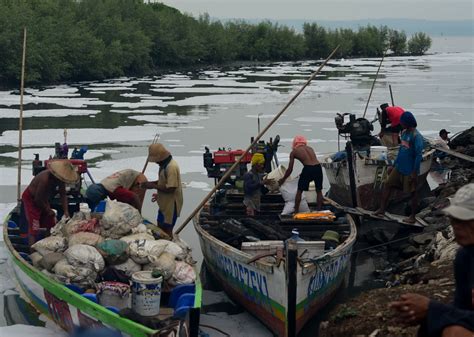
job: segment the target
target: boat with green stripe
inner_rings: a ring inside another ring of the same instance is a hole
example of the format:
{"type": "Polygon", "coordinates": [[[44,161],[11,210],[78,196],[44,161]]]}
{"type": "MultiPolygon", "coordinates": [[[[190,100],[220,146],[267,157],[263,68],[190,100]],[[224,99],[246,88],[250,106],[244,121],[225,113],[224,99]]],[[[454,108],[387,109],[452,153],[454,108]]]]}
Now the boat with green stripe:
{"type": "MultiPolygon", "coordinates": [[[[19,230],[17,225],[19,215],[16,208],[7,217],[4,222],[3,235],[6,248],[9,255],[14,277],[17,282],[22,295],[38,312],[45,315],[66,331],[71,332],[76,326],[87,327],[97,327],[104,326],[120,331],[124,336],[143,337],[176,335],[181,336],[199,336],[199,320],[202,292],[200,282],[197,278],[194,289],[194,302],[190,306],[184,318],[172,318],[167,326],[159,329],[154,329],[119,315],[115,312],[92,301],[76,290],[56,281],[32,265],[29,260],[27,252],[29,248],[21,243],[21,238],[17,235],[19,230]]],[[[162,320],[173,317],[173,308],[166,308],[162,300],[162,306],[158,319],[162,320]]]]}

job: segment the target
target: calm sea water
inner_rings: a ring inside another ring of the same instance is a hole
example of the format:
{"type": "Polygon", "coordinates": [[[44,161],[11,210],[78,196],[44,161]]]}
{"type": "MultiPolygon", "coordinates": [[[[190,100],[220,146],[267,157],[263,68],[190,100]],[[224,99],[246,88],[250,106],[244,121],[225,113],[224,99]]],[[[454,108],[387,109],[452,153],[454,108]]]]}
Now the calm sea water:
{"type": "MultiPolygon", "coordinates": [[[[125,168],[141,169],[146,160],[147,146],[157,134],[181,166],[183,180],[186,184],[184,208],[181,221],[187,217],[212,187],[212,181],[208,179],[202,166],[202,154],[205,145],[215,150],[219,147],[246,148],[251,137],[257,134],[257,115],[263,127],[277,114],[319,65],[319,61],[304,61],[245,66],[208,68],[191,72],[176,72],[157,77],[135,78],[121,78],[100,82],[85,82],[41,88],[26,88],[23,141],[22,186],[26,185],[31,178],[31,161],[37,152],[43,160],[54,152],[53,142],[63,142],[66,128],[69,147],[87,145],[91,174],[98,180],[115,171],[125,168]]],[[[369,119],[373,118],[377,106],[390,100],[388,85],[392,86],[395,103],[414,113],[418,121],[419,129],[425,136],[435,137],[441,128],[446,128],[454,134],[474,125],[474,47],[472,38],[439,37],[434,39],[431,54],[420,57],[387,57],[382,65],[367,112],[369,119]]],[[[330,61],[321,73],[269,131],[264,139],[280,134],[282,141],[278,156],[283,163],[288,160],[291,141],[295,134],[303,134],[320,155],[338,150],[337,135],[333,120],[335,113],[350,112],[362,116],[380,59],[337,59],[330,61]]],[[[0,91],[0,201],[3,209],[16,200],[16,170],[19,96],[11,91],[0,91]]],[[[218,309],[207,315],[203,320],[230,330],[233,336],[256,335],[269,335],[268,331],[252,317],[229,304],[232,310],[225,306],[213,305],[218,309]]],[[[198,239],[190,223],[181,235],[193,248],[196,259],[202,260],[198,239]]],[[[363,285],[371,271],[370,261],[359,261],[360,269],[355,275],[355,285],[363,285]]],[[[204,303],[228,303],[227,298],[220,292],[205,292],[204,303]]],[[[143,215],[153,219],[156,215],[156,208],[148,195],[143,215]]],[[[149,165],[146,172],[150,179],[156,179],[157,165],[149,165]]],[[[7,274],[1,269],[3,281],[7,274]]]]}

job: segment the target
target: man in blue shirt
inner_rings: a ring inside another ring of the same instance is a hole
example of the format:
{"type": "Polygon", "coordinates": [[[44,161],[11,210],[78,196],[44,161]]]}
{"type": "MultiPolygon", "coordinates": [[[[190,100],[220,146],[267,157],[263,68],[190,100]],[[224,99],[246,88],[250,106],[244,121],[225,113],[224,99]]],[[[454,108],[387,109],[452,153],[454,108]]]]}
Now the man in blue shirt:
{"type": "Polygon", "coordinates": [[[400,118],[400,123],[403,129],[401,137],[401,142],[398,154],[394,164],[394,167],[391,171],[388,178],[385,183],[385,187],[382,196],[382,200],[380,208],[375,213],[375,215],[382,215],[385,213],[389,198],[394,189],[400,189],[407,193],[411,193],[411,215],[403,221],[410,223],[415,223],[415,217],[418,203],[417,188],[417,181],[420,171],[420,167],[422,158],[423,144],[423,136],[416,130],[417,124],[416,120],[411,112],[405,111],[400,118]]]}

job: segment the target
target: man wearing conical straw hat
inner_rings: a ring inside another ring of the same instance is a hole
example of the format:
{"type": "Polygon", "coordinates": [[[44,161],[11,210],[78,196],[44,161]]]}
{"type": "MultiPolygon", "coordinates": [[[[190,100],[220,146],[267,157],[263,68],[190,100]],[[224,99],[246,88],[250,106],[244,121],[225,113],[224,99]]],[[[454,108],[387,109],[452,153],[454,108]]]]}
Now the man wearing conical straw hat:
{"type": "Polygon", "coordinates": [[[69,160],[52,160],[48,162],[47,169],[35,176],[29,185],[22,194],[20,227],[22,236],[27,237],[30,245],[34,243],[38,238],[40,228],[45,228],[47,231],[55,225],[56,221],[55,213],[51,207],[49,201],[59,192],[62,208],[65,216],[70,217],[68,209],[68,205],[65,184],[75,184],[79,179],[79,175],[69,160]]]}
{"type": "Polygon", "coordinates": [[[157,193],[153,197],[152,201],[157,201],[159,208],[157,219],[157,223],[160,228],[169,235],[172,236],[173,228],[181,211],[183,203],[183,195],[181,182],[180,171],[178,164],[173,158],[170,152],[160,143],[156,143],[149,146],[148,162],[156,162],[159,166],[158,181],[153,181],[140,183],[140,188],[151,189],[156,189],[157,193]]]}

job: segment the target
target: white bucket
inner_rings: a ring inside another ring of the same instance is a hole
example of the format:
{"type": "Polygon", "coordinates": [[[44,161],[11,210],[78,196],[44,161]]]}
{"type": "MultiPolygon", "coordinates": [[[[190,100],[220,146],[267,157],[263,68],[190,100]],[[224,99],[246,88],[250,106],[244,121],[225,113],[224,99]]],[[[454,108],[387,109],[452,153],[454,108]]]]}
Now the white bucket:
{"type": "Polygon", "coordinates": [[[271,191],[276,191],[280,188],[279,187],[278,181],[283,177],[286,171],[286,167],[282,165],[279,165],[278,167],[266,175],[264,178],[269,179],[273,179],[273,183],[267,184],[264,186],[267,188],[271,191]]]}
{"type": "Polygon", "coordinates": [[[159,314],[161,294],[162,277],[154,278],[151,271],[139,271],[132,274],[132,309],[138,314],[144,316],[154,316],[159,314]]]}
{"type": "Polygon", "coordinates": [[[385,146],[371,146],[370,149],[370,158],[372,159],[379,160],[377,159],[384,160],[387,158],[387,147],[385,146]]]}

